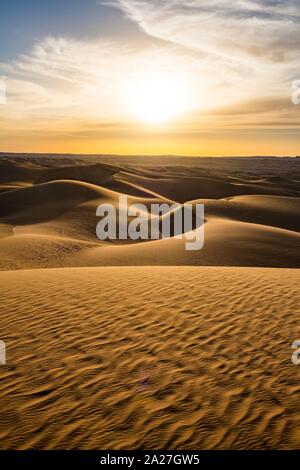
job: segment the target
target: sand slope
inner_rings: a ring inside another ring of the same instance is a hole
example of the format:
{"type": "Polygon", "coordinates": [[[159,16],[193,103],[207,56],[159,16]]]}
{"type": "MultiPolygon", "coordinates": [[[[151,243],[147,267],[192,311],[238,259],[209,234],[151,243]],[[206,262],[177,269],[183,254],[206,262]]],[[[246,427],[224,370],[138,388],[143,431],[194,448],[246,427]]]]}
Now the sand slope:
{"type": "Polygon", "coordinates": [[[299,270],[243,268],[95,268],[39,270],[0,273],[1,336],[7,343],[7,366],[1,367],[0,448],[38,449],[145,448],[224,449],[299,448],[300,442],[300,367],[291,363],[291,342],[299,337],[300,279],[299,270]]]}
{"type": "Polygon", "coordinates": [[[298,268],[300,263],[300,234],[295,232],[257,224],[243,223],[226,219],[212,218],[205,225],[205,245],[203,249],[198,251],[185,251],[185,240],[168,239],[121,246],[107,244],[100,246],[89,246],[63,260],[66,266],[115,266],[120,265],[147,266],[152,265],[159,266],[164,265],[217,266],[286,267],[298,268]]]}
{"type": "Polygon", "coordinates": [[[193,159],[170,157],[151,158],[31,155],[0,156],[0,267],[1,339],[7,344],[7,366],[0,366],[0,449],[159,449],[297,449],[300,445],[300,367],[291,363],[292,341],[299,339],[300,277],[300,269],[300,159],[255,158],[251,159],[193,159]],[[188,202],[205,204],[205,245],[203,250],[191,252],[185,250],[185,240],[168,239],[140,242],[127,240],[99,241],[96,237],[96,207],[103,202],[118,206],[119,195],[128,195],[129,204],[188,202]]]}
{"type": "Polygon", "coordinates": [[[0,182],[0,270],[56,267],[138,265],[191,265],[289,267],[300,267],[300,200],[299,195],[300,159],[193,159],[186,165],[186,159],[163,157],[154,167],[147,164],[152,159],[134,160],[140,164],[133,166],[129,156],[119,160],[115,157],[104,159],[97,157],[78,158],[73,157],[20,156],[3,158],[0,162],[1,173],[0,182]],[[120,195],[128,195],[128,204],[141,203],[148,207],[153,203],[201,203],[205,205],[205,246],[200,252],[186,252],[184,242],[173,239],[132,243],[132,240],[99,241],[96,236],[96,226],[99,220],[96,216],[97,206],[102,203],[111,203],[118,209],[118,200],[120,195]]]}

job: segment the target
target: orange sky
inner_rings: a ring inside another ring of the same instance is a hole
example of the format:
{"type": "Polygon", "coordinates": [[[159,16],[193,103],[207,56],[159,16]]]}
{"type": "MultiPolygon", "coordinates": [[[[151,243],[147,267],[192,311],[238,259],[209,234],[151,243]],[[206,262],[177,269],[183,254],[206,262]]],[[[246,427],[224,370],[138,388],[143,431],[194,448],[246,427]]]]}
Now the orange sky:
{"type": "MultiPolygon", "coordinates": [[[[291,85],[300,77],[300,7],[293,0],[287,0],[284,11],[274,2],[251,0],[234,4],[228,0],[214,0],[204,6],[201,0],[176,2],[151,0],[113,0],[109,5],[100,1],[90,12],[90,23],[98,13],[102,36],[95,27],[91,37],[79,27],[82,11],[92,5],[82,3],[80,11],[72,11],[73,31],[67,21],[65,31],[56,29],[55,23],[43,18],[44,33],[38,25],[33,23],[22,48],[8,41],[6,58],[0,62],[0,83],[6,87],[6,105],[0,100],[0,151],[26,152],[208,155],[294,155],[300,154],[300,107],[292,103],[292,94],[300,95],[291,85]],[[198,28],[205,22],[206,28],[198,28]]],[[[28,2],[28,16],[32,14],[33,2],[28,2]]],[[[61,13],[67,15],[66,7],[61,13]]]]}

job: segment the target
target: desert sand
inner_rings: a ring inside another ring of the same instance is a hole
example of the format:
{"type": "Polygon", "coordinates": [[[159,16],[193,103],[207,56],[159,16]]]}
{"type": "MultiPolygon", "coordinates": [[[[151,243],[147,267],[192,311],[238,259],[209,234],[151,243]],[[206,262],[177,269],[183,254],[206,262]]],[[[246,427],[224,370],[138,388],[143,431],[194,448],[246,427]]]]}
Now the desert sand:
{"type": "Polygon", "coordinates": [[[0,393],[1,397],[0,430],[1,448],[38,449],[144,448],[225,449],[299,448],[300,442],[300,367],[291,363],[291,342],[299,336],[300,287],[298,270],[283,269],[194,267],[114,267],[110,268],[76,268],[6,272],[0,273],[1,295],[1,334],[7,345],[8,367],[1,369],[0,393]]]}
{"type": "Polygon", "coordinates": [[[50,155],[0,155],[0,258],[1,338],[7,345],[7,364],[0,367],[0,449],[276,449],[298,449],[300,444],[300,367],[291,363],[292,341],[299,339],[300,281],[300,158],[215,158],[54,156],[50,155]],[[100,241],[95,236],[97,206],[102,202],[117,203],[120,194],[128,195],[129,202],[149,205],[153,202],[201,203],[205,204],[205,247],[196,253],[184,250],[184,241],[172,238],[134,243],[126,240],[100,241]]]}
{"type": "Polygon", "coordinates": [[[300,158],[212,158],[208,159],[165,157],[156,158],[120,157],[6,156],[0,157],[0,266],[1,270],[65,267],[148,265],[179,265],[277,267],[300,268],[300,206],[299,202],[300,158]],[[119,195],[127,195],[130,204],[141,203],[147,206],[155,202],[205,204],[205,245],[203,249],[194,253],[184,250],[184,240],[169,239],[132,243],[122,240],[100,242],[96,236],[96,207],[102,203],[110,203],[117,206],[119,195]]]}

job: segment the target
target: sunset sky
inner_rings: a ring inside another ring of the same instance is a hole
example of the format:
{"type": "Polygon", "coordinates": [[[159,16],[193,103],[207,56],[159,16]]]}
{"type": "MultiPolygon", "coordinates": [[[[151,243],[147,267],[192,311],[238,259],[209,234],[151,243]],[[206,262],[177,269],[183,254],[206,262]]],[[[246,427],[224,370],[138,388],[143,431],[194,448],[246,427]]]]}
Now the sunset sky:
{"type": "Polygon", "coordinates": [[[7,86],[7,103],[0,105],[0,151],[78,153],[215,155],[300,155],[300,107],[291,102],[292,82],[300,78],[300,0],[148,0],[13,0],[0,3],[0,76],[7,86]]]}

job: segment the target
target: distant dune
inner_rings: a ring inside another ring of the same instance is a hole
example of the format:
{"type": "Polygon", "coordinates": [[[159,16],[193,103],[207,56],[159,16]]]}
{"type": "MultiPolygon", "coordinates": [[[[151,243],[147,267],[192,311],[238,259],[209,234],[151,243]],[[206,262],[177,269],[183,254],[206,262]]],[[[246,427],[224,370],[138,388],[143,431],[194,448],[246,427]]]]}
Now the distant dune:
{"type": "Polygon", "coordinates": [[[295,267],[300,267],[300,206],[299,202],[300,160],[284,158],[228,159],[192,159],[163,157],[159,159],[119,157],[103,157],[3,156],[0,160],[1,177],[0,208],[0,269],[20,269],[54,267],[125,265],[189,265],[295,267]],[[100,242],[95,235],[97,221],[96,208],[100,203],[109,202],[117,207],[119,195],[127,195],[130,203],[142,203],[148,206],[154,202],[205,204],[205,246],[200,252],[192,253],[185,250],[183,241],[171,239],[137,243],[100,242]]]}

